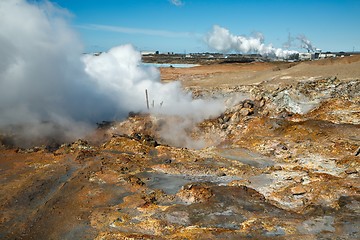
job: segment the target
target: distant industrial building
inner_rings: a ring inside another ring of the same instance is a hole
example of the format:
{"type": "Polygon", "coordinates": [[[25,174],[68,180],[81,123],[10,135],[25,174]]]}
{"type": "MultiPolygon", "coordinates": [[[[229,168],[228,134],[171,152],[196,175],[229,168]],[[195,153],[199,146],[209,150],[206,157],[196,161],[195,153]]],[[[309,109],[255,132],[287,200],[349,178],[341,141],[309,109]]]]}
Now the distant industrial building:
{"type": "Polygon", "coordinates": [[[321,59],[328,58],[334,58],[338,55],[337,54],[329,52],[324,53],[320,52],[306,52],[302,53],[299,53],[298,56],[298,60],[302,61],[311,60],[321,59]]]}
{"type": "Polygon", "coordinates": [[[333,53],[327,52],[329,53],[320,53],[319,55],[319,59],[326,58],[333,58],[337,56],[335,55],[337,54],[333,53]]]}
{"type": "Polygon", "coordinates": [[[157,51],[141,51],[141,55],[144,55],[142,56],[147,55],[152,55],[159,54],[159,52],[157,51]]]}

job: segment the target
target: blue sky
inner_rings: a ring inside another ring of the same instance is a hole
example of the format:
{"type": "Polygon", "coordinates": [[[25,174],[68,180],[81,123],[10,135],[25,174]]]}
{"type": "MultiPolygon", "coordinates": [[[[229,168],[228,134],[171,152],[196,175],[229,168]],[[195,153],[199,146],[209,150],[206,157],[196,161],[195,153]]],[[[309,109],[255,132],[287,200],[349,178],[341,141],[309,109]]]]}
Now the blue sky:
{"type": "MultiPolygon", "coordinates": [[[[71,23],[79,34],[84,43],[86,51],[103,51],[115,46],[128,43],[132,44],[140,50],[146,51],[177,52],[200,52],[211,51],[203,41],[203,36],[210,31],[213,25],[219,25],[228,29],[235,35],[250,35],[259,31],[264,35],[266,44],[272,43],[274,47],[282,47],[287,40],[289,35],[293,37],[303,34],[317,47],[325,51],[354,51],[360,51],[360,0],[230,0],[102,0],[52,0],[57,4],[71,12],[73,16],[71,23]]],[[[291,49],[298,50],[299,44],[295,42],[291,49]]]]}

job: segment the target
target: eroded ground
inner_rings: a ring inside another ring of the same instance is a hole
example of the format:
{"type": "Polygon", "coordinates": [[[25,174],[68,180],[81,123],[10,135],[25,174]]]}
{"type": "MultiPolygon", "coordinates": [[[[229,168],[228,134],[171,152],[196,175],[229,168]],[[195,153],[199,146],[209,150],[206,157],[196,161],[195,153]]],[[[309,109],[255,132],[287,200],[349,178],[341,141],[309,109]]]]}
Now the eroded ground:
{"type": "Polygon", "coordinates": [[[356,57],[297,64],[261,63],[204,66],[191,69],[162,69],[163,79],[167,81],[178,79],[199,98],[223,98],[227,107],[223,114],[193,125],[186,125],[187,136],[164,137],[163,131],[171,131],[167,124],[183,121],[178,118],[145,114],[132,114],[126,121],[109,124],[87,139],[55,147],[43,146],[27,149],[21,149],[9,146],[3,137],[0,155],[0,239],[11,239],[240,239],[244,238],[261,239],[271,238],[284,239],[360,239],[360,197],[359,193],[360,147],[360,59],[356,57]]]}

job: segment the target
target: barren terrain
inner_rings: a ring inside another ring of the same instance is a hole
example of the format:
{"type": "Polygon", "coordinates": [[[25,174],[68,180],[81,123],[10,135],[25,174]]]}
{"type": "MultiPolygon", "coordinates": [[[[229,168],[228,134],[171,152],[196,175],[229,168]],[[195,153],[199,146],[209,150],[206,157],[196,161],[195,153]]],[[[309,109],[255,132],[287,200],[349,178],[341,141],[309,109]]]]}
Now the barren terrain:
{"type": "Polygon", "coordinates": [[[305,80],[311,78],[324,78],[336,76],[338,78],[343,80],[356,78],[360,73],[359,63],[360,59],[360,55],[356,55],[348,57],[332,59],[324,59],[319,61],[286,63],[282,62],[257,62],[245,63],[223,64],[206,65],[190,68],[161,68],[161,74],[163,81],[176,80],[181,80],[184,86],[196,86],[205,87],[228,86],[244,85],[257,84],[264,81],[281,82],[288,83],[292,80],[305,80]]]}
{"type": "Polygon", "coordinates": [[[224,99],[225,111],[220,115],[186,127],[186,138],[171,132],[174,137],[169,140],[162,135],[169,123],[181,124],[181,118],[149,114],[130,114],[128,119],[103,125],[87,138],[70,143],[46,145],[23,149],[13,145],[9,136],[0,135],[0,238],[7,239],[262,239],[360,239],[360,197],[359,193],[360,145],[360,55],[341,58],[295,63],[273,62],[265,63],[261,62],[205,65],[192,68],[161,68],[161,78],[165,83],[180,79],[185,89],[192,92],[194,98],[213,99],[224,99]]]}

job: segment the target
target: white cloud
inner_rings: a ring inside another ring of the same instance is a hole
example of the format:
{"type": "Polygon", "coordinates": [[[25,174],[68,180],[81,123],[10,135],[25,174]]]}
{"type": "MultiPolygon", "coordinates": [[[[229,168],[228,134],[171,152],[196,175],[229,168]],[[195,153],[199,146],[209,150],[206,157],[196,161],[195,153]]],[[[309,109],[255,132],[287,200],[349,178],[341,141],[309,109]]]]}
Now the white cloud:
{"type": "Polygon", "coordinates": [[[184,3],[180,0],[169,0],[172,4],[179,7],[180,6],[184,5],[184,3]]]}

